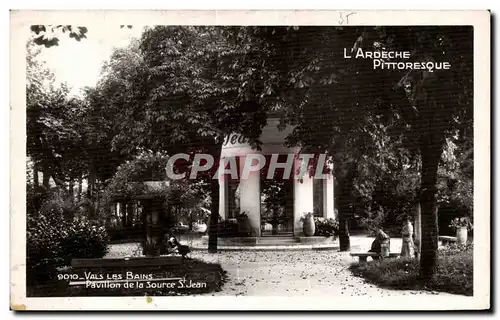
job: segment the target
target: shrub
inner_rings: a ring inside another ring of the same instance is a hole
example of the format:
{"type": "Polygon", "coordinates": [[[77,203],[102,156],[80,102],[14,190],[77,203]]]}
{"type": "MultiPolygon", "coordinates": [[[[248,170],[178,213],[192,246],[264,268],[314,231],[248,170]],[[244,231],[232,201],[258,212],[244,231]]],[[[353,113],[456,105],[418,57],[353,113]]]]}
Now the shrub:
{"type": "Polygon", "coordinates": [[[463,246],[452,246],[438,251],[438,265],[436,273],[432,280],[423,287],[417,280],[419,269],[418,261],[412,258],[390,259],[386,259],[375,261],[371,261],[363,265],[355,264],[350,267],[354,274],[361,276],[373,283],[377,284],[383,287],[402,290],[407,289],[425,289],[473,296],[473,249],[471,244],[463,246]]]}
{"type": "Polygon", "coordinates": [[[456,236],[456,230],[450,226],[450,225],[455,218],[464,216],[464,211],[455,201],[448,203],[440,203],[438,211],[438,219],[439,229],[440,235],[445,235],[456,236]]]}
{"type": "Polygon", "coordinates": [[[224,220],[218,223],[218,237],[224,238],[229,237],[238,237],[239,235],[239,226],[237,222],[233,220],[224,220]]]}
{"type": "Polygon", "coordinates": [[[437,275],[430,284],[430,288],[434,290],[467,295],[473,296],[473,263],[474,265],[472,250],[462,250],[453,254],[441,254],[439,257],[437,275]]]}
{"type": "Polygon", "coordinates": [[[440,249],[439,253],[443,256],[450,256],[459,254],[465,252],[472,252],[473,250],[473,242],[469,242],[464,245],[461,245],[457,243],[452,243],[440,249]]]}
{"type": "Polygon", "coordinates": [[[243,237],[247,237],[252,235],[252,229],[248,216],[246,212],[242,212],[244,213],[237,214],[235,218],[237,222],[238,228],[238,236],[243,237]]]}
{"type": "Polygon", "coordinates": [[[315,225],[315,236],[322,236],[329,237],[331,236],[336,237],[338,234],[339,230],[339,226],[338,221],[332,218],[315,217],[314,219],[315,225]]]}
{"type": "Polygon", "coordinates": [[[109,239],[104,228],[85,218],[76,219],[69,221],[64,219],[69,211],[57,206],[54,201],[43,206],[41,211],[36,214],[31,214],[27,216],[27,247],[26,251],[27,279],[28,283],[41,282],[48,281],[54,279],[57,274],[57,268],[69,264],[73,258],[101,258],[106,252],[109,239]]]}
{"type": "Polygon", "coordinates": [[[372,210],[372,211],[367,210],[364,217],[359,218],[359,226],[365,229],[370,233],[368,234],[375,234],[376,232],[379,228],[383,228],[384,222],[386,219],[386,212],[382,209],[384,208],[377,208],[376,210],[372,210]]]}
{"type": "Polygon", "coordinates": [[[71,202],[70,198],[66,196],[65,191],[59,188],[55,188],[46,192],[44,197],[43,202],[39,211],[42,214],[54,217],[58,219],[63,219],[69,221],[73,218],[75,214],[78,210],[78,207],[71,202]]]}
{"type": "Polygon", "coordinates": [[[303,223],[307,220],[311,218],[311,217],[315,218],[313,212],[306,212],[300,217],[300,221],[303,223]]]}
{"type": "Polygon", "coordinates": [[[27,215],[27,233],[26,240],[27,246],[26,251],[27,279],[28,283],[32,283],[36,281],[45,281],[54,279],[57,274],[57,267],[63,266],[65,263],[62,253],[62,248],[60,240],[63,238],[64,222],[62,215],[52,214],[27,215]]]}
{"type": "Polygon", "coordinates": [[[100,225],[85,218],[74,219],[73,221],[64,232],[64,236],[61,240],[61,245],[63,249],[63,255],[68,263],[74,258],[102,258],[107,253],[107,249],[109,242],[109,237],[104,226],[100,225]]]}
{"type": "Polygon", "coordinates": [[[467,217],[455,217],[451,222],[449,226],[450,227],[456,230],[457,229],[463,227],[470,229],[472,229],[472,224],[469,218],[467,217]]]}

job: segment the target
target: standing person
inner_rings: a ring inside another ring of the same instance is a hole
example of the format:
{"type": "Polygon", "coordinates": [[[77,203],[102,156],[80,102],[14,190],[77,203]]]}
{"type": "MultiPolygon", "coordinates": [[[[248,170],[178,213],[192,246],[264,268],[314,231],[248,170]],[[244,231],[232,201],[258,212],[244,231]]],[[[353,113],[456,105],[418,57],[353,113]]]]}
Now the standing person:
{"type": "Polygon", "coordinates": [[[408,216],[405,220],[402,230],[402,242],[401,257],[414,257],[415,254],[414,249],[415,248],[413,240],[413,227],[411,221],[409,217],[408,216]]]}

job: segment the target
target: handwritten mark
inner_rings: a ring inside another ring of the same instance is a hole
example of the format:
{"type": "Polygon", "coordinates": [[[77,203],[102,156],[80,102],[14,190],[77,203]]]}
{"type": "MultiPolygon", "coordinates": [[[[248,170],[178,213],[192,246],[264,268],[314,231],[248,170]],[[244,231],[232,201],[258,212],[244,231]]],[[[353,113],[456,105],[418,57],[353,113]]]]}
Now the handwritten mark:
{"type": "Polygon", "coordinates": [[[355,12],[351,12],[347,14],[344,16],[343,12],[340,12],[339,15],[339,21],[338,21],[340,25],[347,24],[349,24],[349,16],[354,15],[357,13],[355,12]]]}

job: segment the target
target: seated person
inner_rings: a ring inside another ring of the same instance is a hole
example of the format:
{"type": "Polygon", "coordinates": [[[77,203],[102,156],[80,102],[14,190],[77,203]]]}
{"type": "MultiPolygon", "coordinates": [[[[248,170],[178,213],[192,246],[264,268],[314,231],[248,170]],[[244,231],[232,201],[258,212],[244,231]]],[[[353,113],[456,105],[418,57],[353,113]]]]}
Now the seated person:
{"type": "MultiPolygon", "coordinates": [[[[372,242],[371,249],[367,252],[372,252],[376,253],[381,254],[382,249],[381,246],[381,242],[385,240],[389,240],[389,247],[390,245],[390,237],[381,229],[377,229],[377,234],[374,241],[372,242]]],[[[377,256],[371,257],[375,260],[377,260],[381,257],[377,256]]]]}

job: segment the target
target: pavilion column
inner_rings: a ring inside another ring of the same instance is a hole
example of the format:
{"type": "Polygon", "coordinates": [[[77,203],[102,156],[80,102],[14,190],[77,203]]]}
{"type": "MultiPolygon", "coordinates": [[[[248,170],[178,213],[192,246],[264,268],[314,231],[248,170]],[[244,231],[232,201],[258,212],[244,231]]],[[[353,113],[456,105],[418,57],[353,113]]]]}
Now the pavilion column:
{"type": "MultiPolygon", "coordinates": [[[[313,201],[313,179],[307,173],[302,177],[302,181],[295,177],[294,182],[293,180],[294,186],[294,236],[303,236],[303,228],[302,223],[300,220],[304,213],[309,212],[313,212],[314,208],[313,201]]],[[[297,170],[297,160],[296,165],[294,170],[297,170]]]]}
{"type": "MultiPolygon", "coordinates": [[[[252,232],[253,236],[259,237],[261,234],[261,211],[260,178],[260,172],[255,171],[249,173],[248,178],[245,179],[240,176],[240,211],[241,213],[245,212],[248,216],[250,224],[252,228],[252,232]]],[[[246,157],[242,156],[239,158],[240,162],[240,168],[243,168],[245,163],[245,158],[246,157]]]]}
{"type": "Polygon", "coordinates": [[[145,241],[143,245],[143,254],[147,256],[158,256],[162,253],[163,249],[163,239],[164,235],[163,224],[164,215],[163,208],[163,198],[157,198],[153,197],[150,199],[145,199],[144,204],[146,225],[145,226],[146,230],[146,234],[145,241]]]}
{"type": "Polygon", "coordinates": [[[421,214],[421,210],[420,203],[415,204],[414,213],[414,219],[415,223],[414,228],[414,236],[415,252],[417,260],[421,259],[420,258],[421,248],[422,229],[421,214]]]}
{"type": "Polygon", "coordinates": [[[226,176],[222,175],[218,178],[219,184],[219,214],[223,220],[225,220],[227,216],[226,212],[228,199],[227,198],[227,191],[228,187],[226,181],[227,181],[226,176]]]}
{"type": "Polygon", "coordinates": [[[122,229],[123,228],[126,226],[126,215],[125,204],[123,200],[119,200],[121,201],[118,204],[118,212],[120,217],[120,221],[119,223],[122,229]]]}
{"type": "Polygon", "coordinates": [[[332,174],[328,174],[328,179],[324,180],[325,184],[324,191],[324,203],[326,208],[325,209],[325,217],[327,218],[331,218],[335,219],[334,200],[334,178],[332,174]]]}

